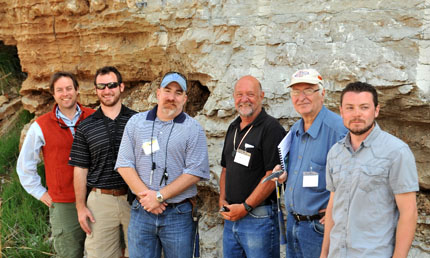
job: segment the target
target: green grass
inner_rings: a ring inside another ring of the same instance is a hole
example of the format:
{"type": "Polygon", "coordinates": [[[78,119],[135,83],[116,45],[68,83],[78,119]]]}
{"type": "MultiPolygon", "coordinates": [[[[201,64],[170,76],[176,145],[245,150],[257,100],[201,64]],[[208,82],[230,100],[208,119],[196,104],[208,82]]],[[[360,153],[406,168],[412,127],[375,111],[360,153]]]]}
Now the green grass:
{"type": "Polygon", "coordinates": [[[9,170],[15,166],[16,162],[19,152],[19,143],[21,131],[24,125],[30,121],[34,116],[27,111],[24,111],[19,114],[19,118],[17,123],[11,128],[7,134],[1,137],[0,142],[0,175],[11,172],[9,170]]]}
{"type": "MultiPolygon", "coordinates": [[[[9,133],[0,139],[0,177],[2,181],[0,185],[1,199],[1,236],[2,257],[49,257],[53,255],[51,243],[49,240],[50,231],[49,224],[49,211],[47,207],[27,193],[21,186],[17,175],[15,171],[16,160],[18,155],[18,148],[21,128],[32,119],[32,115],[25,111],[20,114],[20,120],[9,133]]],[[[44,173],[44,169],[41,164],[38,168],[39,173],[43,179],[44,173]]]]}

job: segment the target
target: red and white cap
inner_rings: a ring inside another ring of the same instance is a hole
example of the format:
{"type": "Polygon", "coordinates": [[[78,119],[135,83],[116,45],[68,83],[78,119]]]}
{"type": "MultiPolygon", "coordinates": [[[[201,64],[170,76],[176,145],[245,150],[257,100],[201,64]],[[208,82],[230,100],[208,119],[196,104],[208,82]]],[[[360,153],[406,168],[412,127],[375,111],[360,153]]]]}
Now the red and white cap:
{"type": "Polygon", "coordinates": [[[292,75],[290,83],[287,87],[290,87],[294,85],[299,83],[318,84],[323,85],[323,80],[321,76],[317,70],[313,69],[303,69],[297,71],[292,75]]]}

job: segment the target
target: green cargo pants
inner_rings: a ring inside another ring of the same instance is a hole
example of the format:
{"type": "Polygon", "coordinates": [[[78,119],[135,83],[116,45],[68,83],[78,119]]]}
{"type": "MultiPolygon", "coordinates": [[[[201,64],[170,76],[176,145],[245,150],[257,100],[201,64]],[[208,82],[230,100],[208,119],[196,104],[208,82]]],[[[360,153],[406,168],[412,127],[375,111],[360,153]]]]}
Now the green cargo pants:
{"type": "Polygon", "coordinates": [[[50,215],[50,221],[52,233],[53,242],[56,253],[55,257],[62,258],[83,258],[85,236],[86,236],[85,232],[81,228],[78,219],[75,203],[53,203],[49,209],[50,215]]]}

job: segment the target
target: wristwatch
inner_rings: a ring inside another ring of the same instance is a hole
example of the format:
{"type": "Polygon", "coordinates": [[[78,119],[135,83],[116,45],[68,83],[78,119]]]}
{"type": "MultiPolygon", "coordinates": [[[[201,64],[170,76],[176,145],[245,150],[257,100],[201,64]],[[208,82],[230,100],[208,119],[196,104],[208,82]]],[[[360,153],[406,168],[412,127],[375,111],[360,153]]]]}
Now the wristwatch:
{"type": "Polygon", "coordinates": [[[245,208],[245,209],[247,212],[251,212],[253,209],[254,208],[250,206],[245,202],[243,202],[243,204],[245,208]]]}
{"type": "Polygon", "coordinates": [[[163,195],[159,192],[161,191],[157,191],[156,194],[156,198],[158,202],[162,203],[164,200],[163,195]]]}

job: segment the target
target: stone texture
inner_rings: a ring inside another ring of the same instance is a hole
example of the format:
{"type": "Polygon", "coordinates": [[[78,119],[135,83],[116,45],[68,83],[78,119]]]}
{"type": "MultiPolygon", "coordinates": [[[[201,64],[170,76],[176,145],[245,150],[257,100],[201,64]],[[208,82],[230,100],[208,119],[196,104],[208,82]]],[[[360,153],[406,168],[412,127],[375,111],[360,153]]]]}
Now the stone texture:
{"type": "MultiPolygon", "coordinates": [[[[192,97],[195,102],[188,107],[205,128],[208,140],[212,179],[201,185],[200,195],[203,203],[202,232],[202,257],[220,257],[220,238],[222,222],[216,212],[218,179],[221,168],[219,163],[225,131],[228,125],[236,116],[232,99],[232,90],[235,80],[246,74],[252,74],[260,80],[266,93],[264,107],[288,129],[298,117],[290,102],[286,85],[291,74],[298,68],[312,67],[318,69],[324,77],[327,90],[326,106],[337,111],[339,92],[347,83],[357,80],[366,81],[377,86],[381,96],[381,112],[379,122],[382,128],[398,136],[410,145],[416,157],[421,187],[430,190],[430,76],[430,0],[378,1],[365,0],[349,1],[315,1],[251,0],[247,1],[227,0],[174,0],[170,1],[140,0],[0,0],[0,40],[6,44],[17,46],[22,68],[28,75],[21,89],[23,107],[38,115],[49,110],[53,101],[48,92],[49,76],[55,71],[66,70],[77,74],[80,84],[80,101],[86,105],[97,106],[92,81],[96,69],[105,65],[116,65],[122,73],[127,87],[124,102],[134,109],[142,111],[155,105],[155,90],[163,73],[174,69],[186,75],[197,88],[206,86],[210,94],[205,102],[199,100],[199,90],[192,97]]],[[[428,237],[430,233],[427,228],[417,233],[428,237]]],[[[429,251],[419,245],[415,244],[419,250],[429,251]]]]}

